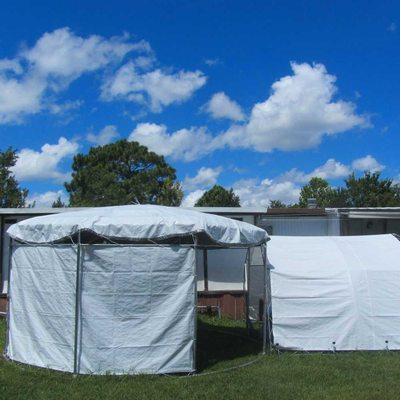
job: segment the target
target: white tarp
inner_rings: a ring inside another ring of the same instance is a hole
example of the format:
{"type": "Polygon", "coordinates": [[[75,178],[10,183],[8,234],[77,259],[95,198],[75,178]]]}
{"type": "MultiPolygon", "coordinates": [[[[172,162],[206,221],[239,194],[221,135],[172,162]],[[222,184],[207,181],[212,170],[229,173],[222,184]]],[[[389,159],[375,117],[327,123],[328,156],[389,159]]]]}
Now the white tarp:
{"type": "Polygon", "coordinates": [[[268,245],[268,259],[271,266],[272,309],[274,343],[284,347],[305,350],[365,350],[400,349],[400,241],[391,235],[375,235],[370,236],[320,237],[284,237],[274,236],[268,245]]]}
{"type": "MultiPolygon", "coordinates": [[[[109,373],[120,374],[194,372],[195,309],[195,252],[193,248],[176,246],[140,247],[104,245],[88,246],[83,245],[80,281],[78,339],[78,372],[100,374],[109,373]]],[[[10,359],[34,365],[71,372],[74,368],[76,260],[76,246],[37,246],[17,245],[13,251],[11,277],[10,318],[7,353],[10,359]]]]}
{"type": "Polygon", "coordinates": [[[133,240],[160,239],[165,239],[173,237],[204,234],[212,241],[227,246],[237,245],[242,246],[257,245],[265,242],[268,237],[266,231],[253,225],[243,222],[219,216],[176,207],[170,207],[150,205],[130,205],[124,206],[93,208],[77,211],[55,214],[28,219],[10,227],[7,232],[12,238],[31,243],[48,243],[70,237],[78,232],[87,230],[109,238],[120,238],[133,240]]]}

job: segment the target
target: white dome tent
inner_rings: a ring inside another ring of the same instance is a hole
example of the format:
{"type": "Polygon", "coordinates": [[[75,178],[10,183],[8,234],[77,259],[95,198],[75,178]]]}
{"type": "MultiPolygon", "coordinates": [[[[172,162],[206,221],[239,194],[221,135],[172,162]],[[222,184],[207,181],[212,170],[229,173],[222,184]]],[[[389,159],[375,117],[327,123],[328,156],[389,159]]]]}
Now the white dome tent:
{"type": "MultiPolygon", "coordinates": [[[[94,208],[25,220],[9,228],[8,233],[11,237],[8,322],[6,356],[15,361],[62,371],[87,374],[126,374],[192,372],[196,370],[196,250],[260,247],[265,259],[265,245],[269,237],[265,231],[252,225],[222,217],[183,209],[148,205],[127,206],[94,208]]],[[[264,314],[263,343],[264,352],[269,322],[264,314]]],[[[268,272],[263,280],[268,288],[268,272]]]]}

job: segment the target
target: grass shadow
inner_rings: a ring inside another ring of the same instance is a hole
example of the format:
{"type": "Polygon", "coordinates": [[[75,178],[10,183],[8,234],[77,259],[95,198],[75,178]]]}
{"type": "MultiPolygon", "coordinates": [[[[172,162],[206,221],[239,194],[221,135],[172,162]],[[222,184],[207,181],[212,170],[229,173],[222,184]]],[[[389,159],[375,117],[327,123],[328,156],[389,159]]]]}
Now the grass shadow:
{"type": "Polygon", "coordinates": [[[240,322],[231,320],[199,316],[197,328],[197,371],[200,372],[213,366],[214,365],[235,359],[260,354],[262,347],[262,343],[259,337],[258,331],[254,331],[250,337],[246,328],[244,322],[240,322]]]}

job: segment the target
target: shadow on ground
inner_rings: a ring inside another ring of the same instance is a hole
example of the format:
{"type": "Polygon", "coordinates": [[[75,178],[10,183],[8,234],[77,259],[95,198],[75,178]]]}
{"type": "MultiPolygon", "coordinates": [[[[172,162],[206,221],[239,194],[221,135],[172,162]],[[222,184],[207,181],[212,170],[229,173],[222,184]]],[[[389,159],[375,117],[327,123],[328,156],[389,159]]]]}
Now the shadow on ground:
{"type": "Polygon", "coordinates": [[[262,343],[259,337],[259,331],[253,331],[250,337],[245,326],[238,326],[238,322],[233,321],[228,327],[225,321],[219,324],[217,319],[198,318],[197,343],[197,371],[200,372],[211,367],[216,364],[238,358],[259,354],[261,351],[262,343]]]}

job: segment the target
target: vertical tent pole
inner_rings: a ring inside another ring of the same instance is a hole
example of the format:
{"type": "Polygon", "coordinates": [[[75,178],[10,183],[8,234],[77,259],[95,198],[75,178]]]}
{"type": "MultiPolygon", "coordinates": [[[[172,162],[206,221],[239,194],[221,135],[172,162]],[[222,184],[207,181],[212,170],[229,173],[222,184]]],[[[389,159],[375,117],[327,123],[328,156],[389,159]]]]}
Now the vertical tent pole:
{"type": "Polygon", "coordinates": [[[7,322],[6,331],[6,335],[5,352],[8,350],[10,330],[10,307],[11,295],[10,297],[11,285],[10,281],[11,279],[11,272],[12,256],[13,244],[13,240],[10,236],[9,245],[8,263],[7,284],[7,303],[6,324],[7,322]]]}
{"type": "Polygon", "coordinates": [[[197,245],[197,237],[193,236],[194,246],[194,300],[194,334],[193,355],[193,366],[195,371],[196,371],[197,357],[196,358],[197,346],[197,303],[198,301],[197,294],[197,250],[198,252],[197,245]]]}
{"type": "Polygon", "coordinates": [[[261,245],[260,249],[262,254],[263,264],[263,280],[264,284],[263,297],[263,309],[262,320],[263,336],[262,334],[263,347],[262,354],[266,354],[267,331],[267,273],[266,260],[265,245],[261,245]]]}
{"type": "Polygon", "coordinates": [[[207,249],[203,249],[203,264],[204,282],[204,291],[208,292],[209,289],[208,284],[208,256],[207,249]]]}
{"type": "Polygon", "coordinates": [[[78,234],[77,253],[76,275],[75,300],[75,321],[74,344],[74,374],[78,374],[78,341],[79,319],[79,310],[80,288],[80,278],[81,256],[81,233],[79,230],[78,234]]]}
{"type": "Polygon", "coordinates": [[[250,331],[250,320],[249,316],[250,286],[250,248],[247,248],[246,254],[245,267],[245,287],[246,293],[245,291],[246,307],[246,316],[245,314],[246,322],[246,327],[249,335],[250,331]]]}

